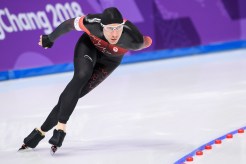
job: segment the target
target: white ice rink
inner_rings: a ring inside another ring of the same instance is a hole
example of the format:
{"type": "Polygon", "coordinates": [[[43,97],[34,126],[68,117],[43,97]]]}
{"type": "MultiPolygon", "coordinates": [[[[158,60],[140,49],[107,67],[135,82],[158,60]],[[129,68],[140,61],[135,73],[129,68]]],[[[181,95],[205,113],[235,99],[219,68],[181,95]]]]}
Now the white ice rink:
{"type": "MultiPolygon", "coordinates": [[[[125,65],[121,65],[113,74],[94,90],[80,100],[68,123],[67,135],[62,146],[54,156],[50,156],[50,145],[48,141],[53,131],[48,132],[45,137],[35,149],[20,153],[18,149],[22,144],[25,137],[36,127],[40,126],[58,100],[59,95],[72,77],[72,72],[14,80],[0,82],[0,164],[44,164],[48,163],[57,164],[158,164],[172,164],[189,153],[206,143],[246,125],[246,49],[242,49],[205,55],[201,55],[125,65]]],[[[214,146],[212,150],[205,150],[203,156],[195,157],[193,162],[185,163],[208,164],[246,164],[246,134],[237,134],[231,139],[224,140],[221,145],[214,146]]]]}

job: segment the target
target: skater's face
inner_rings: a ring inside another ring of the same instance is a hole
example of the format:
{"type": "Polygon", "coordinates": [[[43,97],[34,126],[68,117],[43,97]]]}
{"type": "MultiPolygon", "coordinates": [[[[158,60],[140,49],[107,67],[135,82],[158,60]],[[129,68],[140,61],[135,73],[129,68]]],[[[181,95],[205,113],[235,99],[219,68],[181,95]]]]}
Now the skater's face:
{"type": "Polygon", "coordinates": [[[123,30],[123,24],[122,24],[114,23],[116,24],[112,24],[104,25],[102,24],[103,29],[103,33],[105,37],[110,44],[116,44],[119,40],[122,34],[123,30]]]}

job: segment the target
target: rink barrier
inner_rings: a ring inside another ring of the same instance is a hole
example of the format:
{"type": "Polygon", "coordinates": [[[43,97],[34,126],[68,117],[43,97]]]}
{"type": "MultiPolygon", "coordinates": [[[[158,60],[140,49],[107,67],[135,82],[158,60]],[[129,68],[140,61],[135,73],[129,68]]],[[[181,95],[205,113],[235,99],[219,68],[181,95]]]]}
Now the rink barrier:
{"type": "Polygon", "coordinates": [[[232,139],[234,135],[239,134],[245,133],[244,131],[246,130],[246,126],[241,128],[240,128],[236,130],[230,132],[209,142],[199,147],[186,155],[175,162],[173,163],[176,164],[192,164],[194,160],[194,157],[197,156],[203,155],[203,151],[212,149],[213,145],[220,144],[222,144],[224,139],[232,139]]]}
{"type": "MultiPolygon", "coordinates": [[[[139,53],[132,55],[128,55],[123,58],[122,64],[134,63],[138,62],[149,61],[153,60],[164,59],[194,55],[201,55],[210,53],[214,52],[230,50],[241,48],[245,48],[246,46],[246,40],[242,40],[244,41],[236,41],[219,43],[215,43],[210,45],[185,48],[175,49],[161,50],[149,52],[139,53]]],[[[65,64],[60,64],[54,65],[35,68],[22,69],[16,70],[12,70],[4,71],[0,72],[0,81],[14,79],[36,76],[65,72],[72,71],[73,71],[74,67],[73,68],[73,63],[63,63],[65,64]]]]}

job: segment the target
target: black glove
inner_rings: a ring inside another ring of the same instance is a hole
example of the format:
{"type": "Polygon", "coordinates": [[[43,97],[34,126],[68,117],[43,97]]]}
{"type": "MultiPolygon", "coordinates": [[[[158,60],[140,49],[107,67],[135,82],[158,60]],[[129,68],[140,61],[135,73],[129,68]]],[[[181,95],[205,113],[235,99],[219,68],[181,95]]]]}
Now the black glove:
{"type": "Polygon", "coordinates": [[[49,35],[42,35],[42,47],[46,48],[45,47],[51,48],[53,46],[54,42],[50,41],[49,37],[47,36],[49,35]]]}

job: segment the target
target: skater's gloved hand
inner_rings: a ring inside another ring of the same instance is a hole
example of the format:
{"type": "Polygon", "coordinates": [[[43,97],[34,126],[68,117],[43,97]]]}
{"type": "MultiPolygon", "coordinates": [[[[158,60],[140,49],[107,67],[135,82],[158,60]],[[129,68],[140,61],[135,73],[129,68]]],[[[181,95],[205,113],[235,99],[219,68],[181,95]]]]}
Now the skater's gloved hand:
{"type": "Polygon", "coordinates": [[[38,44],[46,49],[49,48],[51,48],[52,47],[54,43],[51,41],[50,40],[48,36],[49,35],[40,35],[40,39],[38,44]]]}

